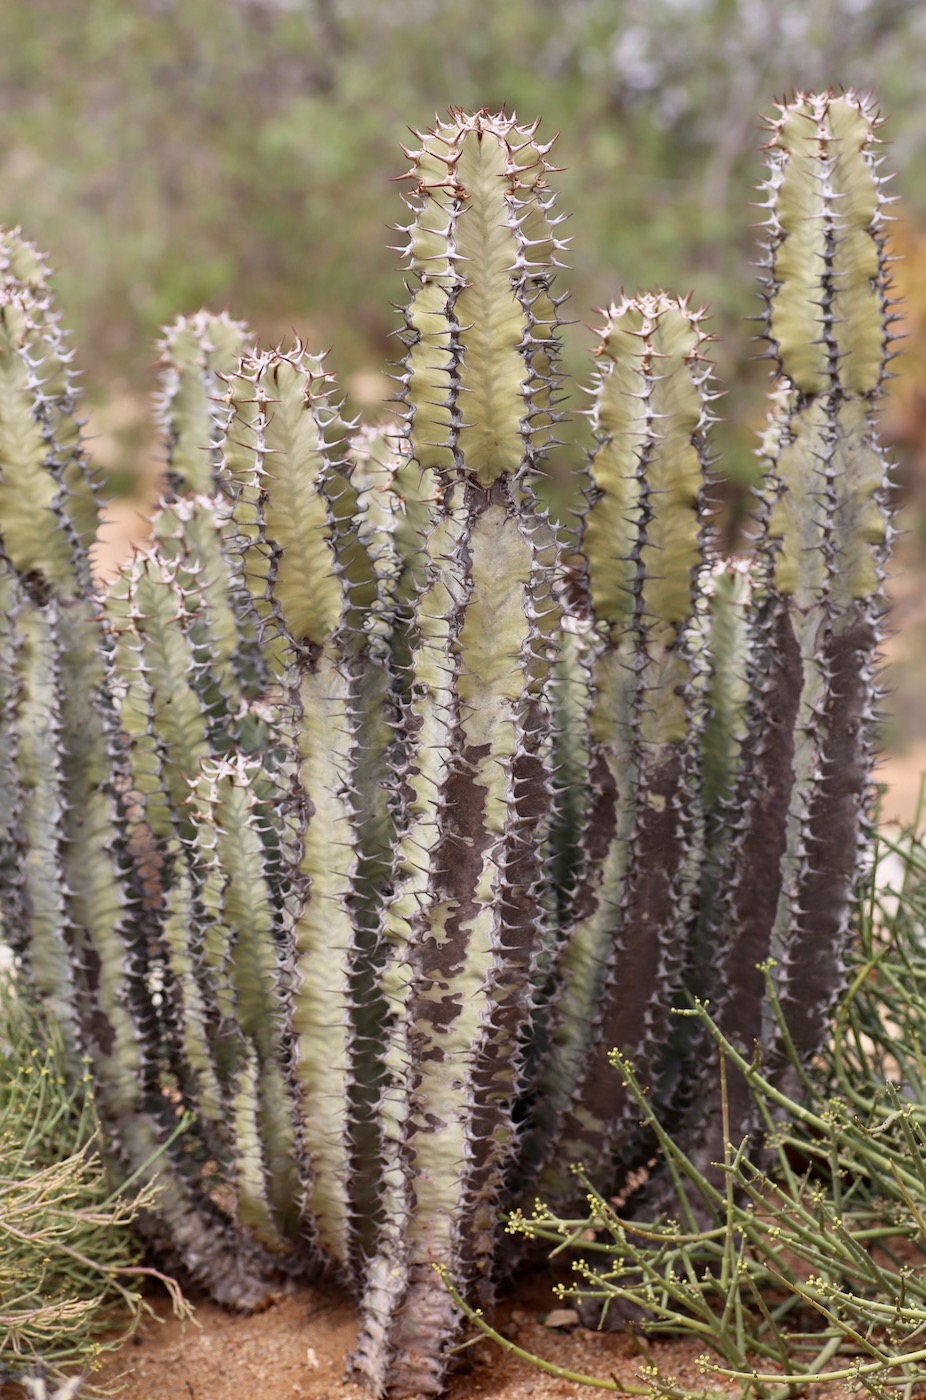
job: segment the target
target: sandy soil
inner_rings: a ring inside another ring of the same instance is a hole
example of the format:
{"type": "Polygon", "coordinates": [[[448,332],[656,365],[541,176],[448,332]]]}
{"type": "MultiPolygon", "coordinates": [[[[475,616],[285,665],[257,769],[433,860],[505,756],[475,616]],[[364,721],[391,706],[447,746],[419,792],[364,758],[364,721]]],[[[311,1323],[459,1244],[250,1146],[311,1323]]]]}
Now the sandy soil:
{"type": "MultiPolygon", "coordinates": [[[[161,1323],[146,1321],[131,1343],[110,1359],[94,1379],[99,1384],[121,1384],[130,1400],[297,1400],[369,1400],[369,1394],[345,1379],[347,1360],[356,1336],[357,1320],[352,1303],[332,1288],[302,1289],[253,1317],[237,1317],[205,1302],[196,1307],[196,1323],[183,1326],[169,1316],[161,1323]]],[[[542,1320],[563,1306],[550,1294],[550,1281],[533,1276],[520,1283],[516,1295],[501,1304],[494,1321],[511,1341],[568,1370],[638,1385],[642,1359],[628,1334],[599,1334],[577,1326],[552,1331],[542,1320]]],[[[448,1400],[565,1400],[594,1393],[576,1383],[548,1376],[484,1339],[467,1348],[449,1388],[448,1400]]],[[[658,1346],[660,1368],[693,1392],[705,1384],[695,1364],[700,1348],[694,1343],[669,1342],[658,1346]]],[[[157,1305],[163,1317],[167,1304],[157,1305]]]]}

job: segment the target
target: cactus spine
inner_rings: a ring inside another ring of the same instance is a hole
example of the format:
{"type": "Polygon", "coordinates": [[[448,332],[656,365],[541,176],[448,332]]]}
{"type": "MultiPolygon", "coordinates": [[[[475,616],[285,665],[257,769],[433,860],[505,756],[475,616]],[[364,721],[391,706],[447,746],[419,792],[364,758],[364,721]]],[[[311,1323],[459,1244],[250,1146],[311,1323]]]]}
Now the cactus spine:
{"type": "MultiPolygon", "coordinates": [[[[145,962],[144,933],[138,918],[139,891],[131,867],[121,792],[126,788],[122,751],[108,679],[108,648],[88,595],[87,533],[74,524],[85,519],[94,495],[73,416],[74,395],[42,260],[15,235],[4,235],[0,266],[10,270],[0,291],[0,347],[0,478],[3,494],[2,543],[15,641],[15,663],[6,670],[7,751],[16,755],[14,875],[4,889],[4,926],[16,932],[32,975],[60,1016],[74,1056],[82,1048],[91,1061],[101,1115],[108,1126],[116,1159],[126,1173],[152,1180],[155,1159],[177,1119],[158,1079],[160,1039],[145,962]],[[51,751],[40,757],[35,745],[55,738],[51,751]],[[30,482],[29,491],[13,490],[15,482],[30,482]]],[[[217,1231],[218,1213],[175,1150],[157,1164],[165,1189],[159,1231],[221,1298],[248,1303],[258,1297],[245,1255],[217,1231]]]]}
{"type": "Polygon", "coordinates": [[[607,309],[593,378],[593,436],[578,537],[567,540],[545,513],[545,461],[560,417],[554,272],[562,246],[552,204],[550,148],[512,117],[452,110],[412,151],[401,423],[367,430],[346,419],[331,372],[302,346],[250,354],[243,326],[202,312],[166,333],[160,410],[168,473],[150,544],[95,598],[89,569],[98,487],[82,450],[71,377],[41,259],[16,234],[0,237],[0,911],[30,974],[92,1066],[118,1169],[143,1175],[156,1148],[165,1191],[154,1235],[223,1300],[247,1308],[265,1299],[277,1274],[333,1266],[362,1298],[355,1371],[378,1396],[438,1396],[458,1322],[435,1262],[478,1302],[489,1301],[500,1269],[499,1210],[538,1188],[561,1209],[574,1200],[572,1160],[616,1184],[649,1149],[607,1063],[614,1044],[652,1080],[696,1156],[717,1160],[721,1113],[707,1052],[671,1026],[672,1003],[708,992],[729,1036],[759,1046],[772,1075],[783,1059],[756,962],[775,958],[777,992],[802,1055],[814,1053],[838,979],[868,802],[874,662],[887,531],[874,413],[889,344],[874,113],[866,100],[827,94],[796,97],[771,125],[766,328],[778,369],[753,558],[721,559],[705,493],[714,392],[702,313],[662,291],[619,300],[607,309]],[[202,1160],[227,1188],[217,1199],[202,1160]]]}
{"type": "Polygon", "coordinates": [[[782,968],[781,999],[798,1051],[809,1053],[824,1031],[825,1017],[838,986],[853,874],[858,865],[870,770],[872,673],[878,636],[878,599],[882,584],[886,531],[883,507],[885,473],[873,416],[883,377],[888,337],[883,213],[873,109],[870,100],[822,96],[786,108],[774,126],[772,145],[771,275],[784,291],[770,297],[768,335],[777,350],[779,372],[788,395],[768,472],[775,499],[768,525],[774,560],[771,607],[787,611],[800,652],[803,678],[782,888],[770,948],[782,968]],[[794,310],[787,295],[794,283],[789,260],[794,243],[809,236],[814,240],[811,297],[817,342],[812,357],[794,338],[794,310]]]}
{"type": "Polygon", "coordinates": [[[669,1013],[680,984],[682,932],[690,922],[696,728],[692,723],[698,670],[690,638],[704,554],[699,508],[706,456],[705,433],[710,420],[709,367],[702,353],[701,315],[662,293],[611,306],[599,352],[593,419],[599,446],[591,462],[592,498],[583,537],[593,631],[589,720],[590,814],[585,833],[584,869],[556,978],[560,991],[551,1054],[540,1081],[541,1125],[553,1147],[539,1189],[558,1198],[570,1195],[569,1163],[600,1159],[612,1143],[630,1157],[633,1137],[630,1106],[621,1103],[606,1069],[613,1045],[625,1046],[646,1073],[654,1067],[667,1034],[669,1013]]]}
{"type": "MultiPolygon", "coordinates": [[[[825,1033],[827,1013],[840,984],[852,893],[864,860],[870,786],[875,668],[888,533],[885,464],[877,441],[875,415],[888,355],[891,320],[884,249],[885,201],[878,174],[877,119],[870,100],[829,93],[796,97],[770,125],[764,326],[778,374],[769,423],[760,451],[764,472],[749,628],[741,652],[750,684],[741,738],[730,731],[737,774],[728,781],[726,877],[715,897],[711,923],[721,938],[712,991],[723,1030],[748,1053],[757,1042],[771,1076],[786,1059],[758,965],[773,958],[776,989],[796,1050],[809,1056],[825,1033]]],[[[691,1122],[682,1131],[704,1166],[720,1159],[722,1119],[715,1065],[706,1066],[692,1095],[691,1122]]],[[[732,1086],[731,1131],[736,1140],[752,1128],[749,1107],[732,1086]]]]}
{"type": "Polygon", "coordinates": [[[373,1267],[364,1302],[369,1327],[357,1353],[357,1369],[382,1389],[384,1345],[398,1350],[398,1393],[438,1393],[443,1367],[427,1342],[437,1330],[449,1336],[457,1324],[450,1301],[431,1265],[440,1258],[470,1282],[490,1279],[502,1183],[513,1159],[516,1138],[511,1112],[521,1082],[519,1032],[530,1013],[532,964],[542,909],[538,837],[547,820],[551,790],[542,757],[548,734],[549,641],[556,619],[553,535],[534,496],[533,479],[551,424],[557,314],[549,283],[557,243],[547,183],[547,150],[512,119],[450,113],[413,154],[408,257],[415,280],[409,309],[405,385],[409,458],[437,481],[440,498],[427,543],[430,567],[416,602],[410,697],[403,719],[402,805],[409,816],[398,845],[393,894],[384,911],[383,930],[391,952],[383,975],[390,1012],[384,1071],[385,1134],[384,1249],[373,1267]]]}

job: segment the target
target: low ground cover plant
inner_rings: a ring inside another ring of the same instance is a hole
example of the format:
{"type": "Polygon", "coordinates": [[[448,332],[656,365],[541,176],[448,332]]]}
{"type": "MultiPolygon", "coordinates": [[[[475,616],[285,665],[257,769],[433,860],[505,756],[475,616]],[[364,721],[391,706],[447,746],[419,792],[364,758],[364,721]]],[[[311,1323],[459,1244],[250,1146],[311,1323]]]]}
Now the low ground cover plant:
{"type": "MultiPolygon", "coordinates": [[[[188,1312],[174,1283],[142,1263],[143,1248],[133,1227],[139,1212],[156,1208],[157,1190],[152,1185],[137,1193],[128,1182],[115,1189],[101,1154],[101,1133],[89,1076],[68,1077],[62,1036],[42,1015],[21,982],[5,967],[0,973],[0,1383],[17,1381],[27,1393],[74,1394],[82,1376],[91,1372],[103,1353],[121,1346],[148,1307],[143,1289],[153,1277],[168,1283],[177,1312],[188,1312]]],[[[80,1393],[93,1395],[90,1385],[80,1393]]]]}

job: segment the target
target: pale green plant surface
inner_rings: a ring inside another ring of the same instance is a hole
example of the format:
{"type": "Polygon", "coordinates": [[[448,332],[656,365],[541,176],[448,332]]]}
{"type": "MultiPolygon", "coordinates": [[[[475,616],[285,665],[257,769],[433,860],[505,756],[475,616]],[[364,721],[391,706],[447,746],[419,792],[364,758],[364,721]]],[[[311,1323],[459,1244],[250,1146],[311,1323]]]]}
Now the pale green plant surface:
{"type": "Polygon", "coordinates": [[[745,1079],[720,1090],[707,1026],[671,1018],[678,1001],[710,994],[715,1026],[777,1092],[795,1098],[843,984],[852,909],[868,838],[883,578],[891,541],[889,484],[877,412],[894,336],[879,116],[870,95],[799,93],[769,121],[760,286],[775,382],[749,558],[725,557],[713,517],[715,382],[701,308],[664,291],[614,298],[603,311],[591,382],[590,454],[559,487],[551,459],[564,418],[558,272],[565,249],[550,143],[503,111],[451,109],[408,150],[402,249],[408,281],[397,423],[357,428],[327,361],[302,343],[252,352],[243,324],[201,312],[166,332],[158,417],[169,471],[150,540],[98,594],[90,576],[99,484],[81,438],[76,379],[41,255],[15,231],[0,236],[0,908],[29,983],[58,1022],[74,1073],[86,1055],[114,1172],[162,1191],[140,1226],[217,1301],[247,1311],[268,1302],[281,1278],[332,1269],[360,1297],[363,1319],[353,1370],[378,1397],[441,1396],[460,1316],[431,1266],[445,1266],[471,1304],[486,1304],[517,1256],[499,1230],[504,1211],[540,1195],[565,1217],[586,1212],[586,1189],[568,1170],[581,1159],[609,1195],[653,1154],[633,1083],[611,1073],[612,1046],[629,1056],[698,1182],[716,1193],[729,1134],[761,1150],[762,1109],[745,1079]]]}
{"type": "Polygon", "coordinates": [[[185,1317],[190,1311],[173,1281],[140,1263],[140,1247],[131,1227],[139,1211],[152,1208],[158,1192],[155,1186],[138,1193],[124,1187],[114,1192],[99,1154],[100,1131],[88,1075],[75,1085],[64,1078],[62,1041],[54,1026],[45,1023],[9,971],[0,973],[0,1380],[18,1380],[32,1395],[43,1382],[37,1372],[63,1382],[66,1395],[74,1394],[72,1372],[92,1372],[102,1354],[123,1345],[143,1314],[152,1311],[142,1292],[148,1278],[157,1278],[169,1288],[175,1312],[185,1317]]]}

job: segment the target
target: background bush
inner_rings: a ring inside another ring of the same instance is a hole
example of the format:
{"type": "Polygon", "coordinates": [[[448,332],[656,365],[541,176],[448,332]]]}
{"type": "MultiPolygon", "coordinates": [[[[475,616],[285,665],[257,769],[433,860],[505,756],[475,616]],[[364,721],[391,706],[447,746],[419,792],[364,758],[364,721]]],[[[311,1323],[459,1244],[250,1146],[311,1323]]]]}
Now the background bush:
{"type": "MultiPolygon", "coordinates": [[[[271,344],[295,327],[313,345],[337,344],[337,370],[359,400],[384,392],[377,372],[395,353],[389,304],[403,298],[397,256],[384,248],[382,209],[390,204],[386,175],[403,171],[396,142],[406,123],[421,127],[450,104],[516,108],[524,119],[542,111],[547,136],[560,131],[570,167],[558,181],[561,209],[582,209],[583,235],[569,277],[578,316],[625,288],[665,285],[710,301],[724,343],[719,369],[740,408],[726,432],[736,448],[732,469],[748,476],[753,470],[753,426],[763,417],[764,367],[753,365],[740,321],[753,305],[747,280],[730,274],[753,244],[747,201],[756,170],[757,104],[797,86],[875,88],[891,118],[892,164],[904,173],[905,215],[917,230],[926,216],[926,156],[921,139],[920,75],[926,62],[926,12],[911,0],[686,0],[471,0],[464,23],[448,0],[85,0],[11,0],[0,9],[0,223],[17,224],[52,254],[78,343],[94,347],[84,360],[91,396],[117,370],[126,400],[105,421],[135,446],[144,412],[130,401],[150,391],[147,352],[158,327],[179,312],[232,305],[271,344]]],[[[567,343],[567,370],[590,341],[581,324],[567,343]]],[[[389,218],[402,216],[397,192],[389,218]]]]}

